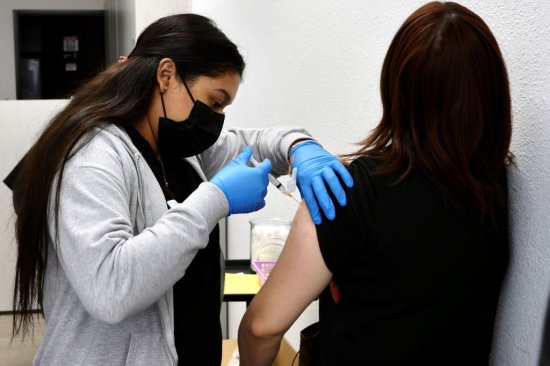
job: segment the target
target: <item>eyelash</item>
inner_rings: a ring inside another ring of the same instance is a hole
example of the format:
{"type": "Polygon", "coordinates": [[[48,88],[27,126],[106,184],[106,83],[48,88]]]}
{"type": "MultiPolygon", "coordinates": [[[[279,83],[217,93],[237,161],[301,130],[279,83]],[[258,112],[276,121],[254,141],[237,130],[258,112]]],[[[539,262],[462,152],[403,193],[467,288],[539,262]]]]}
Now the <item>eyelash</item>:
{"type": "Polygon", "coordinates": [[[218,109],[216,108],[220,108],[222,105],[222,103],[221,103],[216,100],[212,100],[212,107],[218,109]]]}

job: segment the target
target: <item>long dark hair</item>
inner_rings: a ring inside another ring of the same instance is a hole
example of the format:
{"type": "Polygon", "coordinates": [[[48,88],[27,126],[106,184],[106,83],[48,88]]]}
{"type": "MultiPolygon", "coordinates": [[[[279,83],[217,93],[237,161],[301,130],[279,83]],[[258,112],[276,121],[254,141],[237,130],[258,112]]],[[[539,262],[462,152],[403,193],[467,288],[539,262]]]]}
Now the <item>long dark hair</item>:
{"type": "Polygon", "coordinates": [[[367,156],[381,161],[377,174],[398,174],[397,184],[404,179],[414,167],[422,171],[450,201],[479,209],[483,218],[486,214],[493,220],[495,204],[504,203],[504,193],[497,177],[514,158],[509,150],[512,128],[509,83],[504,62],[496,40],[481,18],[463,6],[450,2],[431,2],[416,10],[403,24],[392,41],[384,61],[381,77],[381,94],[384,113],[379,124],[361,144],[360,150],[345,157],[367,156]]]}
{"type": "Polygon", "coordinates": [[[67,106],[54,117],[24,158],[21,169],[17,176],[18,194],[14,198],[17,216],[15,230],[18,251],[13,302],[14,318],[12,335],[22,333],[24,338],[32,321],[32,309],[36,304],[42,313],[43,286],[48,253],[49,240],[55,241],[48,229],[48,211],[52,205],[56,228],[58,224],[59,196],[64,168],[67,161],[94,137],[92,131],[110,124],[122,126],[131,124],[145,114],[151,103],[156,84],[156,71],[160,60],[166,57],[174,60],[180,77],[189,82],[199,76],[217,77],[227,72],[236,72],[242,76],[245,64],[236,46],[217,27],[209,18],[193,14],[181,14],[162,18],[149,26],[142,32],[126,62],[112,65],[76,90],[67,106]],[[55,188],[54,177],[58,177],[55,188]]]}

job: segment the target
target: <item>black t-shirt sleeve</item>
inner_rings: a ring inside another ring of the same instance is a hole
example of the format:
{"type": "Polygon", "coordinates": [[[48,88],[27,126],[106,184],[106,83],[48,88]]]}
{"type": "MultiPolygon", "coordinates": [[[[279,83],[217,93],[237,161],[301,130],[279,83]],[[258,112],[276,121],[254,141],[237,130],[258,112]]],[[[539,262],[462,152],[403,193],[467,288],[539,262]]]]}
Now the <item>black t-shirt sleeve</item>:
{"type": "Polygon", "coordinates": [[[363,160],[360,158],[347,167],[354,181],[354,186],[348,189],[342,182],[347,198],[347,205],[342,208],[332,196],[337,215],[332,221],[323,216],[323,223],[316,226],[320,249],[326,265],[333,274],[346,269],[348,265],[361,256],[367,248],[370,235],[369,228],[372,224],[372,216],[374,201],[374,193],[368,173],[369,169],[363,160]]]}

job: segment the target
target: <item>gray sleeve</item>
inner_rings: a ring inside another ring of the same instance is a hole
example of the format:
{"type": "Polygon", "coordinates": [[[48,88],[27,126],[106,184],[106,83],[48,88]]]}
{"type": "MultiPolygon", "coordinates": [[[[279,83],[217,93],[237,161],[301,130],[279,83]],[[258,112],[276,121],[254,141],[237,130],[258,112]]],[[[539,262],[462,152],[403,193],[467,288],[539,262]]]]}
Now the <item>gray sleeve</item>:
{"type": "Polygon", "coordinates": [[[273,168],[272,172],[277,176],[287,174],[289,165],[287,159],[288,152],[292,143],[297,140],[312,137],[305,129],[290,127],[274,127],[262,129],[240,129],[236,128],[224,130],[215,144],[198,157],[205,175],[209,180],[224,166],[236,157],[242,150],[245,146],[249,145],[253,147],[253,153],[256,160],[261,161],[268,157],[271,160],[273,168]]]}
{"type": "Polygon", "coordinates": [[[110,323],[117,323],[155,303],[182,277],[198,250],[207,246],[210,231],[228,211],[226,198],[214,184],[204,183],[184,202],[165,212],[156,223],[134,236],[135,219],[130,212],[131,193],[125,183],[121,160],[110,154],[102,152],[95,158],[96,164],[88,162],[79,165],[69,164],[64,173],[60,195],[59,230],[55,230],[53,219],[49,223],[50,233],[57,234],[56,250],[62,266],[81,303],[94,318],[110,323]]]}

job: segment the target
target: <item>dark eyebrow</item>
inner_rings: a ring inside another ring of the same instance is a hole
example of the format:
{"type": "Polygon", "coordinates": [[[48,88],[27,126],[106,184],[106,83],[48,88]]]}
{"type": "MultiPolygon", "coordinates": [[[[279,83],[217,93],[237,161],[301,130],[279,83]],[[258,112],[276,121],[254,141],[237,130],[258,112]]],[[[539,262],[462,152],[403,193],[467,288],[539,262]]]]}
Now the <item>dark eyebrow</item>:
{"type": "Polygon", "coordinates": [[[226,104],[230,104],[229,101],[231,101],[231,97],[228,92],[224,89],[215,89],[215,90],[220,92],[225,95],[225,100],[226,104]]]}

